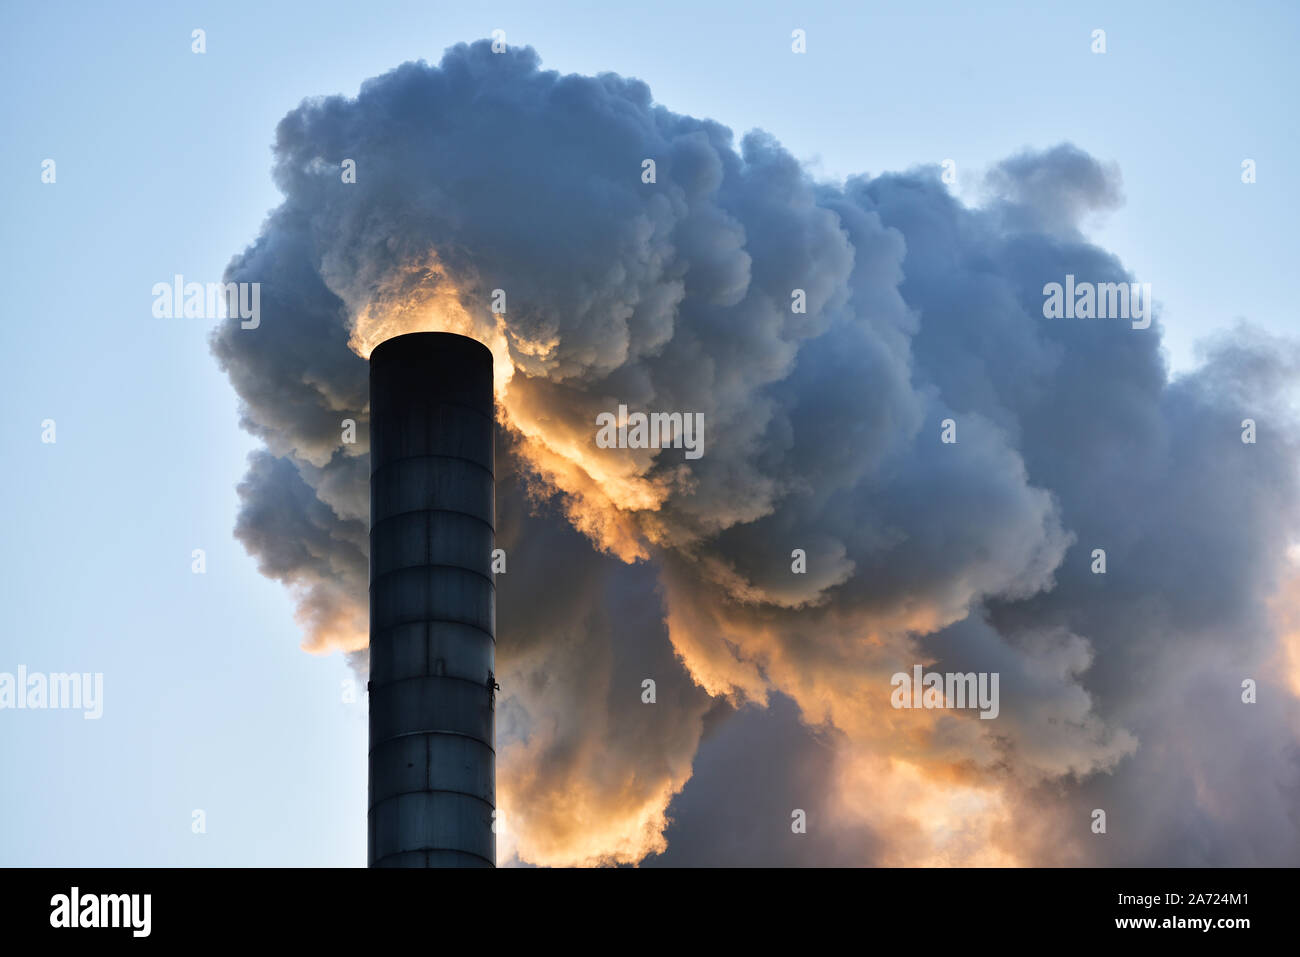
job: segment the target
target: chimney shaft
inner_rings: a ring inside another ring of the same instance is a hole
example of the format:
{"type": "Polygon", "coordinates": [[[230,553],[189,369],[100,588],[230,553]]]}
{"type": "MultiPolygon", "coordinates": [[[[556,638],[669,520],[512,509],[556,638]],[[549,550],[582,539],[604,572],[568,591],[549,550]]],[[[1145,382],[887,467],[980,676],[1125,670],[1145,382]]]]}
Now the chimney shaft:
{"type": "Polygon", "coordinates": [[[476,340],[449,333],[413,333],[392,338],[375,347],[370,358],[370,720],[368,858],[370,867],[495,866],[494,648],[495,644],[495,596],[490,557],[494,546],[494,410],[492,352],[476,340]]]}

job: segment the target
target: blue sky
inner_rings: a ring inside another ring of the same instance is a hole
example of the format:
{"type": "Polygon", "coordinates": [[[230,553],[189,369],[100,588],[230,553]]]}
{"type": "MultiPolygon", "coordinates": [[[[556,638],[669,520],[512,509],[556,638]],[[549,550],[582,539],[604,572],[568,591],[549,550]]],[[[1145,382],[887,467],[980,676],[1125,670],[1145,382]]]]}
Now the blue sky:
{"type": "Polygon", "coordinates": [[[280,199],[269,177],[274,124],[305,96],[356,92],[361,81],[412,58],[436,61],[447,46],[505,30],[507,43],[532,45],[550,70],[636,75],[673,111],[717,119],[738,133],[760,126],[828,178],[956,160],[960,195],[976,199],[979,172],[1010,153],[1067,140],[1122,169],[1127,203],[1090,234],[1155,289],[1175,369],[1191,365],[1195,340],[1243,317],[1278,332],[1293,331],[1297,137],[1293,59],[1300,19],[1293,4],[1096,4],[1042,10],[1038,4],[889,4],[663,3],[654,5],[326,3],[9,5],[0,16],[1,250],[7,271],[0,329],[7,414],[0,416],[6,539],[0,570],[11,598],[0,638],[0,670],[104,672],[104,718],[89,722],[76,712],[0,712],[0,864],[359,864],[365,862],[365,705],[341,702],[345,663],[300,652],[289,594],[262,576],[231,535],[238,483],[254,441],[240,430],[234,394],[206,350],[210,320],[153,318],[150,287],[175,275],[214,281],[280,199]],[[808,54],[790,54],[790,31],[807,31],[808,54]],[[1108,53],[1089,52],[1092,29],[1106,29],[1108,53]],[[192,549],[207,550],[207,574],[190,573],[192,549]],[[1258,183],[1240,183],[1242,159],[1258,162],[1258,183]],[[190,52],[192,29],[206,30],[207,53],[190,52]],[[41,444],[40,423],[56,420],[57,443],[41,444]],[[57,161],[57,183],[40,182],[43,159],[57,161]],[[206,811],[207,833],[191,833],[192,810],[206,811]]]}

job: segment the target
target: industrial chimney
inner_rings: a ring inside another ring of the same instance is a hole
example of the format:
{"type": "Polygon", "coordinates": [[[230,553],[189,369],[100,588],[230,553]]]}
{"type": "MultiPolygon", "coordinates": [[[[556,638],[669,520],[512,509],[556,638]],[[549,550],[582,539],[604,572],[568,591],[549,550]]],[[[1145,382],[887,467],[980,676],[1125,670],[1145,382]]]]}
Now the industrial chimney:
{"type": "Polygon", "coordinates": [[[483,343],[457,334],[429,332],[397,336],[378,345],[370,357],[370,719],[368,857],[370,867],[435,867],[496,866],[495,807],[494,695],[495,595],[490,561],[494,545],[494,423],[492,354],[483,343]]]}

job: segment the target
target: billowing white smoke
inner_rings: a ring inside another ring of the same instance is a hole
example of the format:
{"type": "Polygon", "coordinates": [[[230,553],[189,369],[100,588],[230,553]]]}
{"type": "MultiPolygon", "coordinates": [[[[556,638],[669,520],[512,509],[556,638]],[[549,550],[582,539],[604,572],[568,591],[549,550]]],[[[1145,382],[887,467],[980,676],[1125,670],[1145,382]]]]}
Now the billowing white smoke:
{"type": "Polygon", "coordinates": [[[365,643],[367,350],[400,331],[448,329],[481,337],[496,354],[501,430],[498,535],[509,569],[498,577],[501,769],[505,853],[537,864],[636,861],[665,850],[670,815],[689,842],[666,859],[727,861],[1244,863],[1296,859],[1295,698],[1271,661],[1282,645],[1265,603],[1278,590],[1297,520],[1293,430],[1278,396],[1297,366],[1295,348],[1243,330],[1216,346],[1198,374],[1170,382],[1159,354],[1159,323],[1043,319],[1043,285],[1073,274],[1101,284],[1134,278],[1079,234],[1080,218],[1120,203],[1118,175],[1071,146],[1015,156],[988,174],[988,203],[967,209],[949,195],[933,169],[820,185],[768,135],[749,133],[737,148],[725,126],[666,111],[637,80],[544,73],[530,48],[493,54],[486,42],[450,49],[438,67],[412,62],[364,84],[358,97],[307,100],[277,128],[275,178],[286,198],[226,277],[263,283],[260,328],[222,325],[212,347],[244,403],[244,426],[266,442],[243,483],[237,533],[265,572],[297,591],[307,648],[357,653],[365,643]],[[912,669],[1000,673],[1000,715],[892,709],[890,675],[912,669]],[[703,413],[706,453],[597,447],[595,417],[618,408],[703,413]],[[818,727],[827,760],[806,760],[807,733],[726,734],[728,707],[776,703],[773,716],[818,727]],[[781,785],[742,805],[704,762],[789,769],[781,785]],[[822,836],[790,846],[790,806],[816,806],[822,836]],[[747,838],[742,849],[705,824],[722,803],[747,838]],[[1123,840],[1091,841],[1089,810],[1102,807],[1123,840]],[[1254,708],[1239,703],[1243,677],[1271,683],[1254,708]],[[1267,421],[1267,441],[1242,445],[1240,421],[1267,421]],[[1095,547],[1107,549],[1107,575],[1090,572],[1095,547]],[[359,442],[341,441],[344,418],[359,422],[359,442]],[[806,553],[806,574],[791,571],[794,550],[806,553]]]}

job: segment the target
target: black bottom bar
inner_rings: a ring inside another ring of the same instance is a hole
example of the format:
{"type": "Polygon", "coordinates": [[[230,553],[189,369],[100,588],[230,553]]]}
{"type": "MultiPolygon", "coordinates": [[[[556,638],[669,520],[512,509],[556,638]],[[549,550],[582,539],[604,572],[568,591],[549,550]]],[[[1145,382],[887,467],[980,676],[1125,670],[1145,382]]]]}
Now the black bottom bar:
{"type": "Polygon", "coordinates": [[[6,944],[36,936],[54,941],[75,935],[78,944],[152,939],[170,944],[281,941],[304,945],[373,944],[388,937],[433,934],[443,918],[454,918],[459,928],[480,927],[485,952],[514,939],[536,946],[640,940],[664,947],[704,936],[729,952],[745,940],[773,945],[772,933],[798,935],[805,949],[853,940],[855,951],[886,940],[985,950],[990,943],[1043,944],[1102,938],[1141,945],[1206,941],[1218,950],[1277,938],[1293,930],[1295,871],[1283,869],[956,870],[682,870],[628,869],[555,871],[530,869],[432,871],[311,869],[67,869],[0,869],[0,923],[6,944]],[[136,937],[124,898],[116,898],[121,928],[51,927],[60,915],[55,895],[68,897],[75,886],[82,902],[90,895],[150,895],[148,937],[136,937]]]}

